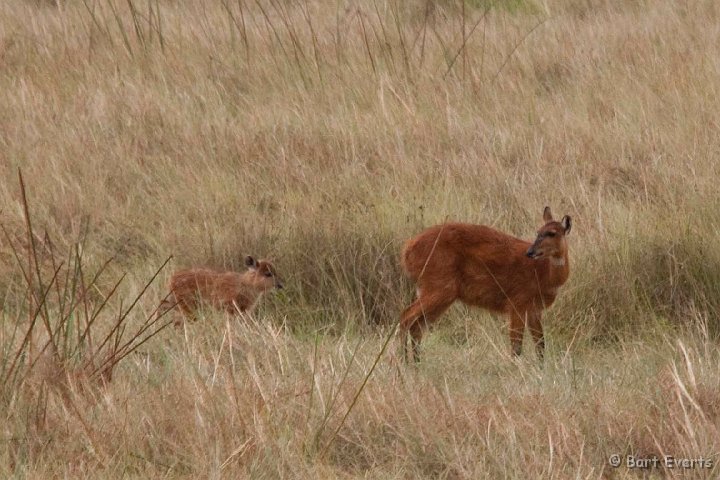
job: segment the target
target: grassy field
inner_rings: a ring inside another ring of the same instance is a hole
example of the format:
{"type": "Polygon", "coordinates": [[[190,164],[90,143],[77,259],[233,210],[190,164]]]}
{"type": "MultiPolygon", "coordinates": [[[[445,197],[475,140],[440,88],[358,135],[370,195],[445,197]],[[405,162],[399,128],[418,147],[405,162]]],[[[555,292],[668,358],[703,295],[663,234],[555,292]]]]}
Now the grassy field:
{"type": "Polygon", "coordinates": [[[720,473],[720,349],[720,188],[720,6],[714,1],[486,0],[237,0],[12,0],[0,2],[0,402],[0,478],[553,478],[717,478],[720,473]],[[548,348],[541,366],[527,343],[523,357],[511,357],[505,322],[478,310],[455,305],[424,341],[423,362],[413,367],[396,361],[393,343],[383,350],[413,290],[399,269],[399,249],[404,239],[435,223],[453,220],[487,224],[529,240],[535,234],[545,205],[574,219],[570,245],[571,276],[544,320],[548,348]],[[287,289],[265,298],[252,318],[237,319],[207,310],[198,322],[163,329],[170,317],[149,324],[173,269],[194,265],[240,269],[246,254],[273,259],[287,289]],[[713,468],[628,468],[626,458],[662,458],[711,459],[713,468]],[[612,453],[622,457],[619,469],[608,465],[612,453]]]}

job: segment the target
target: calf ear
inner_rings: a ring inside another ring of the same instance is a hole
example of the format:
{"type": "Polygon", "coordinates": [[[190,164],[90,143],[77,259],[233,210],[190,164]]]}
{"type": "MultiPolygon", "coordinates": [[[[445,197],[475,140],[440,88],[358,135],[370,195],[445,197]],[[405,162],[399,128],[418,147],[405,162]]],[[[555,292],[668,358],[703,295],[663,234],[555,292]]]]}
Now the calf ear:
{"type": "Polygon", "coordinates": [[[565,231],[565,235],[569,234],[570,231],[572,226],[571,221],[571,217],[567,215],[565,215],[561,221],[561,224],[565,231]]]}
{"type": "Polygon", "coordinates": [[[549,205],[544,208],[543,215],[543,220],[547,223],[552,221],[553,219],[549,205]]]}
{"type": "Polygon", "coordinates": [[[254,268],[253,269],[257,267],[257,261],[251,256],[246,256],[245,259],[245,265],[250,268],[254,268]]]}

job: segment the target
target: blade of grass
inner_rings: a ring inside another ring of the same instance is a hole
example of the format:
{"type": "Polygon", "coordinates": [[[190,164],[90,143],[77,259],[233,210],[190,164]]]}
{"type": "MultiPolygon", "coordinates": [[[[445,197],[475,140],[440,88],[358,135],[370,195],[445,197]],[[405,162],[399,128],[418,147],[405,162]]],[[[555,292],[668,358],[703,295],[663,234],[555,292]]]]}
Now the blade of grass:
{"type": "MultiPolygon", "coordinates": [[[[16,352],[10,367],[8,370],[8,377],[12,375],[18,359],[24,351],[30,340],[36,323],[37,318],[46,300],[48,295],[52,288],[52,284],[57,277],[57,275],[63,265],[61,264],[55,271],[50,283],[43,294],[33,315],[33,319],[30,324],[22,341],[16,352]]],[[[3,382],[4,384],[5,379],[4,377],[3,382]]]]}
{"type": "MultiPolygon", "coordinates": [[[[465,36],[464,16],[463,19],[463,38],[462,43],[458,50],[455,54],[450,62],[446,71],[442,78],[446,78],[452,69],[460,54],[462,53],[464,54],[468,41],[475,31],[479,24],[485,20],[487,16],[491,9],[492,3],[491,2],[486,8],[481,16],[473,25],[469,33],[465,36]]],[[[465,64],[463,72],[466,68],[465,64]]],[[[466,59],[463,60],[466,62],[466,59]]],[[[463,1],[464,6],[464,0],[463,1]]]]}
{"type": "Polygon", "coordinates": [[[339,432],[355,406],[361,394],[366,386],[376,367],[386,350],[389,343],[393,337],[399,323],[395,323],[394,328],[391,328],[389,333],[382,345],[381,349],[376,356],[370,369],[363,379],[344,415],[325,446],[319,455],[319,459],[322,460],[339,432]]]}
{"type": "Polygon", "coordinates": [[[358,16],[360,21],[363,34],[364,43],[366,48],[367,53],[369,58],[372,70],[374,75],[377,75],[377,70],[375,65],[375,61],[371,50],[367,34],[367,32],[363,18],[363,13],[359,12],[358,16]]]}
{"type": "MultiPolygon", "coordinates": [[[[25,185],[22,174],[21,169],[18,169],[18,176],[21,194],[21,198],[26,225],[26,230],[31,253],[31,262],[28,268],[30,270],[34,267],[40,292],[44,289],[42,276],[39,263],[35,236],[33,230],[32,223],[25,185]]],[[[40,312],[41,317],[51,341],[54,355],[58,356],[58,349],[53,336],[52,329],[50,325],[49,315],[46,304],[43,301],[43,306],[40,312]]],[[[32,290],[32,283],[29,284],[32,290]]],[[[33,275],[31,273],[29,278],[33,275]]]]}
{"type": "Polygon", "coordinates": [[[113,3],[113,0],[107,0],[107,4],[108,4],[111,10],[118,27],[120,33],[125,47],[129,55],[133,58],[134,53],[126,31],[122,19],[119,14],[113,3]]]}
{"type": "Polygon", "coordinates": [[[506,56],[503,62],[491,80],[491,83],[495,81],[499,76],[502,71],[516,51],[533,32],[547,21],[547,19],[542,19],[527,32],[523,35],[519,41],[515,43],[509,54],[506,56]]]}

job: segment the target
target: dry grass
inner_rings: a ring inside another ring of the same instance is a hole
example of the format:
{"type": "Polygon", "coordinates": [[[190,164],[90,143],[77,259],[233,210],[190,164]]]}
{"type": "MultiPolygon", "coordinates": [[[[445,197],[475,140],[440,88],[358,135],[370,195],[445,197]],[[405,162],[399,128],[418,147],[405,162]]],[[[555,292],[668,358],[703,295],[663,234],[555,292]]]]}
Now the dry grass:
{"type": "MultiPolygon", "coordinates": [[[[265,301],[255,318],[239,322],[212,313],[181,330],[165,330],[116,366],[112,382],[101,385],[39,365],[18,389],[3,388],[0,477],[103,477],[630,478],[646,475],[715,477],[716,471],[610,469],[609,454],[711,456],[719,451],[720,382],[717,375],[720,305],[719,110],[720,9],[716,2],[519,0],[505,1],[323,1],[14,0],[0,3],[0,217],[9,234],[0,241],[0,352],[16,352],[15,324],[25,325],[23,278],[8,241],[27,247],[17,168],[24,173],[37,232],[49,231],[59,251],[69,251],[90,225],[83,258],[89,273],[115,254],[107,278],[129,274],[114,298],[132,299],[171,253],[176,267],[200,264],[238,268],[244,253],[272,257],[286,279],[287,292],[265,301]],[[543,369],[532,357],[511,360],[502,325],[478,311],[455,307],[429,339],[419,368],[393,365],[385,355],[369,375],[394,321],[411,295],[396,261],[402,239],[445,218],[491,225],[530,238],[547,203],[557,215],[572,215],[571,278],[546,318],[549,346],[543,369]]],[[[127,317],[131,325],[141,325],[165,294],[162,276],[127,317]]],[[[114,285],[98,282],[95,308],[114,285]]]]}

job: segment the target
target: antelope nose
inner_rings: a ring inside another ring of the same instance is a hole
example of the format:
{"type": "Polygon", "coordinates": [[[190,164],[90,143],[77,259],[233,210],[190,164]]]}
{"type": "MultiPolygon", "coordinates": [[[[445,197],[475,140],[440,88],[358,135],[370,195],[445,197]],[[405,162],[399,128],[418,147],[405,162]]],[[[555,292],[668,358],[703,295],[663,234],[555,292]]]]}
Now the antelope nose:
{"type": "Polygon", "coordinates": [[[275,286],[278,289],[283,289],[284,287],[282,283],[281,282],[277,282],[275,286]]]}

